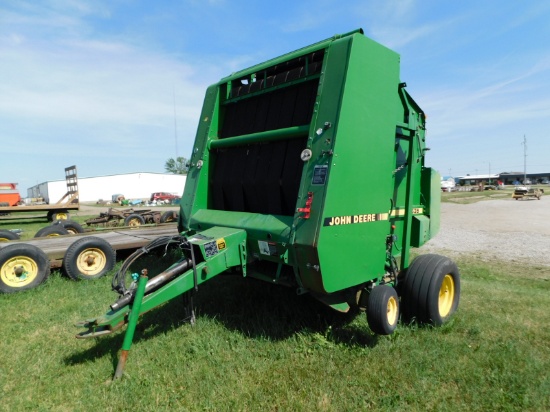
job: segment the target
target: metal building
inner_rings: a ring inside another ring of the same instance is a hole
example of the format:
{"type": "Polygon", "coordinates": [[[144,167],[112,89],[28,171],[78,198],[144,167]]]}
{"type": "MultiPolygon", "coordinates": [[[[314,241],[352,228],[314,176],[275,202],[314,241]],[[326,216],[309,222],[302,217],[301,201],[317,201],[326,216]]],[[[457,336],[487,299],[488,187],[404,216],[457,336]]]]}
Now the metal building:
{"type": "MultiPolygon", "coordinates": [[[[132,173],[128,174],[124,174],[101,176],[96,177],[78,178],[79,198],[79,202],[96,202],[100,200],[111,200],[113,194],[120,194],[124,195],[126,199],[149,199],[153,192],[166,192],[181,195],[185,186],[186,176],[182,175],[158,173],[132,173]]],[[[47,203],[55,203],[64,196],[67,191],[66,181],[63,179],[54,181],[44,182],[27,189],[27,197],[32,198],[43,197],[47,203]]]]}

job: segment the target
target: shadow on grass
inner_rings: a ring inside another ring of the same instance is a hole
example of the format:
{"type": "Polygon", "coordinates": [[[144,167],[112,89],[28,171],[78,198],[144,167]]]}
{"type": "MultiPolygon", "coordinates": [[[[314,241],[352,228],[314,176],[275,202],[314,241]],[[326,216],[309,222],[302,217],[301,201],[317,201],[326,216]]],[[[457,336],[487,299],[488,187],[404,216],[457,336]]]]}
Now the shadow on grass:
{"type": "Polygon", "coordinates": [[[219,277],[202,286],[195,298],[197,316],[207,316],[220,322],[227,328],[252,338],[267,338],[273,340],[283,340],[299,332],[318,333],[337,343],[373,347],[377,341],[376,335],[371,334],[366,324],[364,329],[355,328],[351,323],[360,314],[356,312],[342,313],[336,311],[307,295],[298,296],[293,289],[269,284],[255,279],[229,275],[219,277]]]}
{"type": "MultiPolygon", "coordinates": [[[[321,334],[329,341],[348,346],[373,347],[378,343],[378,336],[371,333],[366,323],[363,327],[352,324],[356,317],[365,315],[356,312],[344,314],[334,310],[306,295],[299,296],[295,294],[293,289],[271,285],[261,281],[233,275],[222,275],[199,287],[199,291],[194,297],[194,306],[197,319],[206,318],[214,319],[222,324],[229,330],[237,332],[251,339],[285,340],[298,333],[321,334]]],[[[180,296],[141,317],[134,336],[134,342],[148,340],[177,328],[185,324],[183,300],[180,296]]],[[[70,365],[83,363],[109,355],[115,368],[118,361],[118,352],[122,345],[124,337],[124,330],[113,335],[95,339],[97,344],[87,350],[65,357],[65,364],[70,365]]]]}

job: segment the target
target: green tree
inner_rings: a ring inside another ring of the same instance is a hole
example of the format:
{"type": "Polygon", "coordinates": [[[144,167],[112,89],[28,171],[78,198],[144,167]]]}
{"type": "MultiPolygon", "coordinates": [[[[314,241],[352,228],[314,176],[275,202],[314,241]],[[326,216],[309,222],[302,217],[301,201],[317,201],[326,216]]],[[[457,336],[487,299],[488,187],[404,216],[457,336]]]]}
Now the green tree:
{"type": "Polygon", "coordinates": [[[176,159],[172,158],[169,158],[165,163],[165,170],[170,173],[177,174],[182,174],[186,175],[188,172],[188,160],[184,157],[177,157],[176,159]]]}

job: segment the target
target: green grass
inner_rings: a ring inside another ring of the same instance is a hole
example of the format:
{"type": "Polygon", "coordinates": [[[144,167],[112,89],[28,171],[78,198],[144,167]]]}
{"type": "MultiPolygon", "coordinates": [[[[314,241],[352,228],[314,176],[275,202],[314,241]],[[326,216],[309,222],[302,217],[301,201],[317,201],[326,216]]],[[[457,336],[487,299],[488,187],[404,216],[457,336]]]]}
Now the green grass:
{"type": "Polygon", "coordinates": [[[456,191],[454,192],[441,192],[441,202],[458,203],[474,203],[480,201],[486,200],[505,199],[511,198],[513,192],[513,188],[507,188],[503,190],[490,190],[479,192],[456,191]]]}
{"type": "Polygon", "coordinates": [[[0,296],[0,383],[2,391],[1,410],[83,411],[87,410],[120,411],[208,410],[215,411],[354,411],[362,410],[437,411],[541,411],[550,409],[550,268],[490,264],[476,260],[459,260],[458,264],[462,274],[461,306],[452,321],[440,328],[399,325],[394,335],[381,337],[371,334],[363,314],[339,314],[304,296],[298,296],[291,290],[236,276],[221,276],[201,286],[195,301],[198,317],[194,327],[182,321],[182,299],[177,299],[145,315],[139,323],[123,379],[111,382],[124,334],[120,332],[100,339],[78,340],[74,338],[76,321],[103,314],[116,297],[110,290],[110,277],[88,282],[72,282],[55,272],[44,286],[24,293],[0,296]]]}

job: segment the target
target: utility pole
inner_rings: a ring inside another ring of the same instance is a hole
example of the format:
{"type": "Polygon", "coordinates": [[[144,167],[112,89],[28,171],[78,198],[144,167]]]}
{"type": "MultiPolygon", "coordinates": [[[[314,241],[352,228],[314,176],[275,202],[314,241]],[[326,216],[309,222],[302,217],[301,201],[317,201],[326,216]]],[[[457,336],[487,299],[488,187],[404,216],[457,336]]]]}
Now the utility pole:
{"type": "Polygon", "coordinates": [[[176,108],[175,87],[174,86],[173,92],[173,96],[174,116],[174,121],[175,141],[175,153],[176,155],[175,160],[177,163],[178,153],[178,146],[177,131],[177,127],[176,108]]]}
{"type": "Polygon", "coordinates": [[[527,147],[526,138],[524,134],[524,138],[522,143],[524,146],[524,177],[523,182],[525,185],[526,177],[526,165],[527,151],[527,147]]]}

